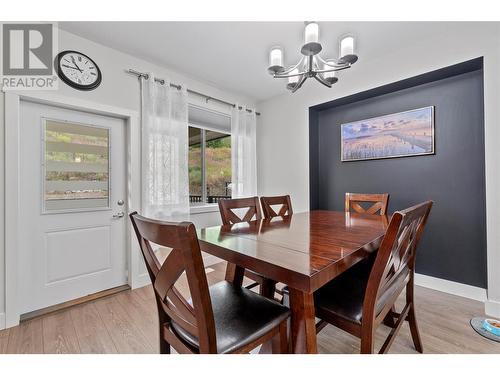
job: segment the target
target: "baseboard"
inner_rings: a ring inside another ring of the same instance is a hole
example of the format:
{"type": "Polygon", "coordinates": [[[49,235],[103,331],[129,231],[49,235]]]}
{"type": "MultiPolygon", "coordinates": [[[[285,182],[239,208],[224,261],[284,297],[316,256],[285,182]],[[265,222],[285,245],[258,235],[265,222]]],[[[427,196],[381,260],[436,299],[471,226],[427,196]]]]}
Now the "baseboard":
{"type": "Polygon", "coordinates": [[[499,301],[487,300],[485,303],[485,311],[486,315],[499,319],[500,319],[500,303],[499,301]]]}
{"type": "Polygon", "coordinates": [[[459,283],[447,280],[416,273],[415,276],[415,284],[424,287],[459,296],[483,302],[487,301],[487,294],[486,289],[459,283]]]}
{"type": "Polygon", "coordinates": [[[135,289],[143,287],[152,283],[151,282],[148,272],[143,274],[139,275],[131,286],[131,289],[135,289]]]}
{"type": "Polygon", "coordinates": [[[6,328],[6,322],[5,313],[0,313],[0,330],[2,330],[6,328]]]}

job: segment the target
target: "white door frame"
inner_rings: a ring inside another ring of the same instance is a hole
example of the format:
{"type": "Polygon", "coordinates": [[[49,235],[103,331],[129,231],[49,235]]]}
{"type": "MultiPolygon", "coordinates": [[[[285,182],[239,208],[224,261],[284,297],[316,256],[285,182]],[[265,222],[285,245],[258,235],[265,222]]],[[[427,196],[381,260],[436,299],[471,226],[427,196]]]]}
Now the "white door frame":
{"type": "MultiPolygon", "coordinates": [[[[126,123],[127,179],[126,183],[127,191],[127,207],[129,211],[140,210],[140,191],[141,161],[140,149],[141,145],[139,115],[137,111],[116,107],[104,105],[98,103],[46,93],[24,92],[5,92],[5,311],[5,323],[8,328],[19,324],[20,318],[18,299],[18,280],[22,275],[18,274],[18,260],[19,238],[23,224],[19,222],[20,198],[19,194],[20,180],[20,151],[21,101],[27,101],[96,114],[121,118],[126,123]]],[[[126,233],[126,242],[128,277],[128,283],[133,289],[150,283],[147,273],[141,272],[140,261],[141,263],[140,252],[136,241],[132,241],[133,232],[127,218],[126,233]]]]}

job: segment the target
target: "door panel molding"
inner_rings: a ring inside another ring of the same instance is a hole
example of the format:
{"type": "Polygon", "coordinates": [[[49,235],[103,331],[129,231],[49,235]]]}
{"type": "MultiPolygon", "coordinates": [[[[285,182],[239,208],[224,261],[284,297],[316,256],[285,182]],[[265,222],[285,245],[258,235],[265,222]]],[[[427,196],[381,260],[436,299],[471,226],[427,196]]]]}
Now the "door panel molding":
{"type": "MultiPolygon", "coordinates": [[[[22,226],[19,220],[20,198],[19,194],[20,184],[20,151],[21,101],[31,102],[93,114],[113,117],[123,119],[125,123],[126,153],[126,166],[127,206],[131,211],[140,210],[140,130],[139,115],[137,111],[59,95],[50,93],[24,92],[5,92],[5,193],[7,198],[5,202],[5,308],[5,326],[8,328],[19,324],[20,314],[18,297],[19,273],[18,252],[22,226]]],[[[133,288],[144,285],[144,277],[141,271],[141,262],[140,253],[136,243],[131,241],[132,234],[130,225],[126,225],[126,241],[128,272],[128,284],[133,288]]]]}
{"type": "Polygon", "coordinates": [[[45,277],[45,286],[77,278],[80,278],[110,269],[112,260],[111,251],[111,225],[103,225],[105,226],[86,227],[78,228],[71,230],[52,230],[45,233],[45,257],[46,262],[45,277]],[[78,235],[83,237],[81,242],[80,242],[67,237],[78,235]],[[76,243],[67,245],[68,241],[76,243]],[[84,271],[82,267],[88,268],[84,271]]]}

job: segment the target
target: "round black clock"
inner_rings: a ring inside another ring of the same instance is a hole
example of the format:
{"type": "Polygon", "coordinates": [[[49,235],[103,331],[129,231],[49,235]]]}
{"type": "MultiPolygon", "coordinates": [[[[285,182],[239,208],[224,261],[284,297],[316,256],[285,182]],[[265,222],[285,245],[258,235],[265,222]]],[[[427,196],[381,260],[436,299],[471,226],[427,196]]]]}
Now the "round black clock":
{"type": "Polygon", "coordinates": [[[56,56],[55,63],[55,67],[58,75],[63,82],[76,89],[81,90],[92,90],[96,88],[100,85],[102,78],[101,71],[95,62],[89,57],[82,53],[75,51],[63,51],[56,56]]]}

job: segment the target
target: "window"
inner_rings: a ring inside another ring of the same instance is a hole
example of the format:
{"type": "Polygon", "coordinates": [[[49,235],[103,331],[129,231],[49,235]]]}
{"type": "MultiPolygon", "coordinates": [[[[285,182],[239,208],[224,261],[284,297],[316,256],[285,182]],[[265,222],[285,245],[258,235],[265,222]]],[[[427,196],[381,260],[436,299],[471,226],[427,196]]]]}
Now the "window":
{"type": "Polygon", "coordinates": [[[50,120],[45,120],[44,135],[44,212],[79,209],[86,209],[105,208],[109,207],[109,129],[86,125],[50,120]]]}
{"type": "Polygon", "coordinates": [[[231,180],[231,137],[229,133],[211,130],[195,126],[189,126],[189,180],[190,202],[192,206],[216,203],[221,199],[230,198],[231,194],[230,186],[231,180]]]}

